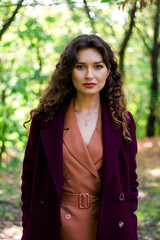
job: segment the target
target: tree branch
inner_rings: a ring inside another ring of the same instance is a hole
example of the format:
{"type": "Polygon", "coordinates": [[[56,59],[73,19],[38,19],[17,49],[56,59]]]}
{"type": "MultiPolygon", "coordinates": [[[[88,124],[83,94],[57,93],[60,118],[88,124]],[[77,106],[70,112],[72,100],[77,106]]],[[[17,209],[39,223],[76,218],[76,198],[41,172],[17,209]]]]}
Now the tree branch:
{"type": "Polygon", "coordinates": [[[95,28],[94,20],[90,15],[90,10],[87,3],[87,0],[83,0],[85,10],[89,19],[92,29],[93,33],[96,33],[95,28]]]}
{"type": "Polygon", "coordinates": [[[138,34],[142,40],[144,45],[145,46],[149,53],[150,54],[151,54],[152,50],[148,45],[146,41],[146,37],[142,34],[141,30],[136,26],[135,25],[136,31],[137,29],[138,34]]]}
{"type": "Polygon", "coordinates": [[[22,5],[22,4],[24,0],[20,0],[17,4],[17,6],[11,17],[9,18],[3,26],[1,30],[0,31],[0,41],[2,37],[2,36],[11,24],[14,20],[15,17],[18,12],[18,11],[22,5]]]}

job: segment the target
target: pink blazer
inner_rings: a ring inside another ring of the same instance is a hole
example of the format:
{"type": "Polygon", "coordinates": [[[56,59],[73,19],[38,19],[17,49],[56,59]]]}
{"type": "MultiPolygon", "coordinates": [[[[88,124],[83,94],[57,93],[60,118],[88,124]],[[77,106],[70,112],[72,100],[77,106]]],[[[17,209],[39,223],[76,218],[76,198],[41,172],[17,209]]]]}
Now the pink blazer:
{"type": "Polygon", "coordinates": [[[101,115],[101,111],[100,111],[96,127],[88,147],[85,144],[79,129],[77,125],[75,114],[73,108],[73,102],[72,100],[66,113],[64,123],[63,146],[63,180],[62,193],[61,216],[62,227],[61,228],[61,240],[96,240],[97,228],[99,212],[101,183],[100,174],[102,167],[103,150],[102,133],[101,115]],[[83,194],[88,194],[88,196],[83,194]]]}

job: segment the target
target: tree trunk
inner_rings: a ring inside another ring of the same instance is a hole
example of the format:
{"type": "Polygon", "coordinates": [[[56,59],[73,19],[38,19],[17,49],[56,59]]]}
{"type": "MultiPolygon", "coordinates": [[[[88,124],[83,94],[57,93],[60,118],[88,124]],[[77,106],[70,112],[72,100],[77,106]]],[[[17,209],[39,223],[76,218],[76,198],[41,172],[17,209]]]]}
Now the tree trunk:
{"type": "Polygon", "coordinates": [[[151,90],[150,105],[150,111],[148,119],[147,128],[147,136],[150,136],[148,137],[154,136],[155,130],[156,112],[156,107],[158,100],[158,63],[159,47],[158,38],[159,34],[160,16],[160,0],[158,0],[157,9],[155,17],[154,26],[154,40],[152,52],[151,57],[152,78],[151,90]]]}
{"type": "Polygon", "coordinates": [[[2,140],[2,145],[0,149],[0,166],[1,168],[2,160],[2,156],[3,152],[6,152],[6,148],[3,141],[2,140]]]}
{"type": "Polygon", "coordinates": [[[24,0],[20,0],[17,4],[17,6],[15,10],[12,14],[12,15],[6,22],[2,27],[2,29],[0,31],[0,41],[2,37],[2,36],[6,31],[14,20],[15,17],[21,7],[24,0]]]}
{"type": "Polygon", "coordinates": [[[132,8],[130,12],[130,20],[129,29],[125,32],[123,41],[120,48],[119,55],[119,69],[123,76],[124,72],[124,56],[126,48],[128,44],[129,40],[131,36],[134,25],[135,13],[137,9],[136,2],[135,3],[132,8]]]}
{"type": "MultiPolygon", "coordinates": [[[[2,144],[0,148],[0,165],[1,167],[2,160],[2,156],[3,152],[6,152],[5,141],[5,139],[6,125],[4,121],[3,127],[1,131],[2,131],[2,135],[1,140],[2,144]]],[[[2,103],[0,104],[5,105],[5,102],[6,92],[4,89],[1,94],[1,99],[2,103]]]]}

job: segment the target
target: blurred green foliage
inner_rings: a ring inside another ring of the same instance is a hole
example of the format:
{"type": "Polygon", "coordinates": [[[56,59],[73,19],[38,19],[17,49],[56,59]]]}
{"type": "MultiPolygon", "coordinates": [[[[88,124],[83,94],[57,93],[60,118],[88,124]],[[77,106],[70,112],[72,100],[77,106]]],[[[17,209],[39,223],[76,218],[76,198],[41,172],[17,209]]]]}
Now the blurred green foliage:
{"type": "MultiPolygon", "coordinates": [[[[87,1],[90,12],[90,18],[87,15],[84,6],[83,1],[57,1],[57,4],[52,4],[49,8],[46,2],[42,0],[38,3],[43,3],[43,5],[28,6],[24,4],[19,11],[14,20],[2,37],[0,44],[0,150],[5,142],[5,149],[7,153],[3,156],[5,160],[10,156],[19,156],[24,150],[28,135],[28,131],[23,128],[23,122],[29,118],[29,111],[37,106],[40,98],[44,90],[48,83],[50,76],[54,69],[60,54],[67,43],[74,37],[80,34],[93,32],[93,27],[91,23],[91,19],[94,20],[94,28],[98,34],[110,44],[114,51],[118,60],[118,53],[126,30],[129,24],[129,11],[133,4],[127,4],[124,11],[118,8],[116,4],[109,5],[109,4],[91,0],[87,1]]],[[[154,22],[153,22],[156,6],[154,5],[148,5],[143,11],[137,10],[134,29],[125,53],[125,66],[124,89],[128,103],[128,110],[132,112],[137,125],[137,137],[142,138],[146,136],[146,130],[147,120],[149,112],[150,88],[152,78],[151,75],[150,55],[136,29],[137,26],[147,36],[146,41],[148,45],[152,47],[153,41],[153,30],[154,22]]],[[[0,4],[0,26],[3,26],[5,22],[13,13],[15,6],[9,6],[19,1],[3,0],[0,4]]],[[[159,136],[160,130],[160,118],[157,117],[155,129],[155,134],[159,136]]],[[[157,116],[160,116],[160,111],[158,107],[160,100],[157,101],[157,116]]],[[[34,3],[35,0],[26,2],[34,3]]],[[[158,95],[160,99],[160,87],[158,95]]]]}
{"type": "MultiPolygon", "coordinates": [[[[42,0],[26,0],[16,16],[14,20],[2,37],[0,41],[0,154],[4,149],[3,153],[0,172],[0,216],[5,220],[9,220],[20,225],[20,219],[21,215],[20,210],[20,176],[22,160],[29,131],[23,128],[23,122],[29,119],[29,114],[30,110],[36,107],[54,69],[60,54],[67,43],[76,36],[83,33],[93,33],[93,30],[108,42],[114,51],[117,59],[119,59],[119,53],[121,44],[129,25],[130,18],[129,14],[132,4],[126,4],[124,11],[115,4],[101,3],[101,1],[88,0],[87,2],[90,12],[90,19],[88,16],[82,0],[73,1],[69,0],[64,1],[60,0],[56,1],[42,0]],[[33,5],[37,2],[44,4],[42,5],[33,5]],[[91,18],[93,21],[91,25],[91,18]]],[[[125,53],[124,64],[124,91],[127,97],[128,109],[133,114],[137,127],[137,138],[144,138],[146,135],[146,127],[150,110],[149,106],[150,102],[150,90],[152,78],[151,59],[151,55],[145,45],[140,33],[142,33],[146,44],[149,48],[153,48],[153,29],[156,6],[148,4],[141,12],[138,8],[136,14],[135,25],[125,53]]],[[[138,176],[145,175],[141,182],[140,190],[141,194],[137,214],[139,221],[139,238],[142,239],[159,239],[160,230],[159,197],[159,178],[150,183],[151,176],[146,177],[149,159],[153,162],[152,159],[156,154],[159,162],[159,153],[151,151],[151,155],[147,160],[146,156],[141,158],[144,162],[143,167],[139,168],[138,176]]],[[[17,0],[2,0],[0,3],[0,29],[11,16],[16,6],[17,0]]],[[[157,116],[155,126],[155,135],[160,135],[160,86],[158,89],[158,101],[155,102],[157,116]]],[[[160,71],[158,67],[158,76],[160,79],[160,71]]],[[[115,2],[125,2],[121,1],[115,0],[115,2]]],[[[160,38],[158,35],[158,40],[160,43],[160,38]]],[[[27,124],[28,129],[30,124],[27,124]]]]}

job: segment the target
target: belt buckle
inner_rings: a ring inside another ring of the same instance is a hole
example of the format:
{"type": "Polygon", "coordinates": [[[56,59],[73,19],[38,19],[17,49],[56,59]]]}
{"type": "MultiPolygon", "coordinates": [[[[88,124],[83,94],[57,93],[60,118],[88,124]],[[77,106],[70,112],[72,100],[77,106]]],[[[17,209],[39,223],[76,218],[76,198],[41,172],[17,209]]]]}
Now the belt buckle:
{"type": "Polygon", "coordinates": [[[89,199],[89,193],[80,193],[79,196],[79,208],[84,209],[90,208],[89,207],[90,204],[89,199]]]}

